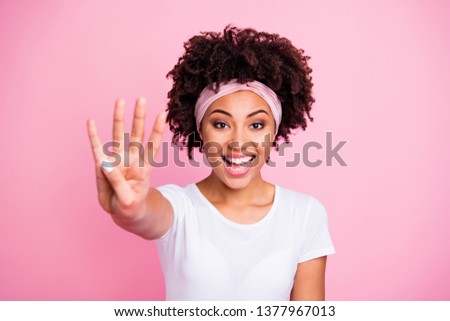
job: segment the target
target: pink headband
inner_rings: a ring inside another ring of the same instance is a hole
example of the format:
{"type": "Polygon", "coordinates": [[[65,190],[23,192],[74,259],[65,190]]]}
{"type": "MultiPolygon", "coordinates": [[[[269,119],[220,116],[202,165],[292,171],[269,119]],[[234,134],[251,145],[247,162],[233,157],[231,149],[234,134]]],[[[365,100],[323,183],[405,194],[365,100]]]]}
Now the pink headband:
{"type": "Polygon", "coordinates": [[[237,79],[234,79],[225,84],[222,83],[217,94],[212,90],[205,87],[202,91],[196,103],[194,113],[196,120],[197,131],[200,131],[200,125],[201,121],[204,116],[207,109],[213,102],[223,96],[242,90],[250,90],[262,97],[266,101],[270,108],[274,117],[276,125],[276,132],[278,132],[278,128],[281,121],[282,114],[281,103],[275,92],[270,88],[264,84],[255,80],[253,81],[242,84],[237,81],[237,79]]]}

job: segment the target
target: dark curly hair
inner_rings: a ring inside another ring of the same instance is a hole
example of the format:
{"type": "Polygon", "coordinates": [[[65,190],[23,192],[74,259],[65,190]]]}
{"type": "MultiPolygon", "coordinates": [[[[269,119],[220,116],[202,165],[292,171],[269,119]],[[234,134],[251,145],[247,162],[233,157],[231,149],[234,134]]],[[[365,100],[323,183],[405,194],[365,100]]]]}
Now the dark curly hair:
{"type": "Polygon", "coordinates": [[[252,28],[240,29],[229,23],[225,28],[223,34],[215,32],[203,32],[199,35],[194,36],[184,43],[185,52],[174,67],[165,77],[173,77],[173,87],[168,93],[167,121],[170,129],[173,133],[172,142],[179,146],[187,146],[189,159],[192,159],[192,148],[201,147],[203,143],[196,128],[194,113],[195,104],[201,92],[206,86],[218,93],[220,83],[225,83],[235,78],[241,83],[248,81],[256,80],[270,87],[278,96],[282,104],[282,119],[274,141],[282,137],[288,144],[290,131],[299,127],[305,130],[307,125],[305,113],[310,121],[314,121],[310,114],[311,107],[315,100],[312,96],[312,79],[310,75],[312,70],[306,62],[311,58],[304,55],[304,50],[295,48],[289,40],[276,34],[259,32],[252,28]]]}

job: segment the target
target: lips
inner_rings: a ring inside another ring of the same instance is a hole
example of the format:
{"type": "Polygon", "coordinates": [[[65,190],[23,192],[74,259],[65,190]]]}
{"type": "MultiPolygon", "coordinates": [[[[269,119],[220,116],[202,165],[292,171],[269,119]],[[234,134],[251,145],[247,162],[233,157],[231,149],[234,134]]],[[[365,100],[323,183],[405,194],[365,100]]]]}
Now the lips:
{"type": "Polygon", "coordinates": [[[225,162],[227,166],[232,167],[246,167],[251,164],[254,159],[255,159],[256,155],[250,155],[236,154],[232,154],[230,155],[223,155],[222,158],[225,162]]]}

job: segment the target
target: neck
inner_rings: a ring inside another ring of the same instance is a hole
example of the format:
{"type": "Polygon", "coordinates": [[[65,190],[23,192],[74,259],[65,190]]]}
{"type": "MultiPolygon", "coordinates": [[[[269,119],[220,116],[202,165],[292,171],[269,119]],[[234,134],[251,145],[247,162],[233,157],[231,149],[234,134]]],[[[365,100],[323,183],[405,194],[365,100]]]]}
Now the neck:
{"type": "Polygon", "coordinates": [[[263,180],[261,174],[257,176],[246,186],[244,188],[236,189],[231,188],[224,183],[211,171],[211,174],[196,185],[202,189],[203,193],[207,195],[209,199],[218,202],[236,205],[258,203],[263,199],[266,194],[265,192],[270,184],[263,180]]]}

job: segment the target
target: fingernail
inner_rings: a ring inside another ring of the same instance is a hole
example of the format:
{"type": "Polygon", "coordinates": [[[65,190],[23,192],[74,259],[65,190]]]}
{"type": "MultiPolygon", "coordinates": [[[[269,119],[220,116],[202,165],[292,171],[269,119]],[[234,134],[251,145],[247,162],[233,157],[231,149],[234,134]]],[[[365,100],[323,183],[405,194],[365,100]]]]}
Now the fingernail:
{"type": "Polygon", "coordinates": [[[110,166],[112,167],[108,166],[102,165],[103,170],[107,173],[111,173],[113,171],[114,167],[110,166]]]}

